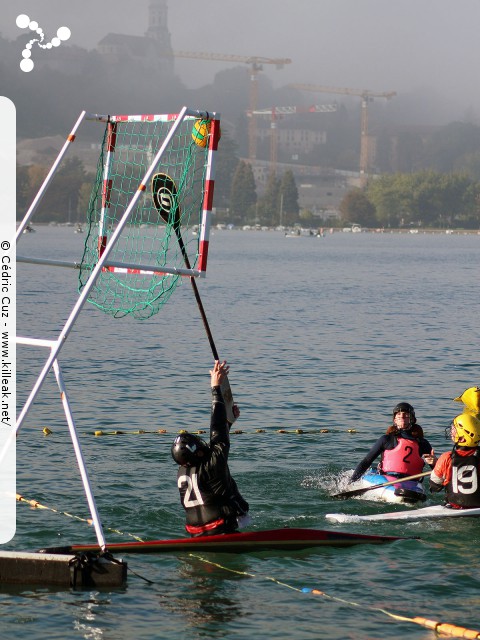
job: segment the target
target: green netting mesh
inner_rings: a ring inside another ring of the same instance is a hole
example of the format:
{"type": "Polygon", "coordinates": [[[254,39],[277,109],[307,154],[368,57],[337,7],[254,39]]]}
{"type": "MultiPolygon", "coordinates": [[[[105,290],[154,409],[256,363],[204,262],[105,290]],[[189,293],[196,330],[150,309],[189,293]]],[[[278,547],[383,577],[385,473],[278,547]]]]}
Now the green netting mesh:
{"type": "MultiPolygon", "coordinates": [[[[108,257],[107,264],[114,262],[130,265],[128,269],[111,267],[103,268],[87,300],[116,318],[131,314],[136,318],[145,319],[155,314],[169,298],[181,280],[178,274],[139,271],[131,265],[151,265],[161,271],[162,267],[185,268],[187,259],[193,269],[197,264],[199,244],[198,228],[201,224],[209,146],[199,136],[208,134],[201,121],[188,117],[183,120],[154,169],[152,179],[132,210],[126,225],[108,257]],[[171,207],[169,211],[163,210],[157,198],[155,205],[152,189],[153,179],[159,175],[168,189],[171,207]]],[[[155,121],[107,122],[97,169],[97,173],[88,208],[88,227],[79,278],[79,291],[84,287],[103,250],[174,124],[173,120],[159,115],[155,121]]]]}

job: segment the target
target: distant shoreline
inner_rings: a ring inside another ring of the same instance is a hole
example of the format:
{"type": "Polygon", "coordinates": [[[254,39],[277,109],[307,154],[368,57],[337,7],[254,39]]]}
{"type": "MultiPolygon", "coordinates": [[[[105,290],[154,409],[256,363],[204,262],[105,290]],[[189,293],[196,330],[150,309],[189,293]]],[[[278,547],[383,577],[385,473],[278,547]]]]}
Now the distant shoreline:
{"type": "MultiPolygon", "coordinates": [[[[212,224],[212,231],[231,231],[278,232],[286,235],[290,235],[297,229],[301,232],[297,234],[300,237],[318,236],[321,229],[324,236],[330,235],[334,233],[352,233],[352,230],[347,231],[339,227],[331,227],[327,225],[315,227],[287,227],[283,228],[273,227],[256,227],[253,225],[246,225],[230,228],[222,224],[212,224]]],[[[429,235],[480,235],[480,229],[446,229],[426,228],[404,229],[400,228],[384,229],[362,228],[361,232],[353,233],[353,235],[360,233],[378,234],[429,235]]],[[[84,223],[79,222],[75,223],[68,223],[41,222],[29,224],[33,227],[61,227],[74,228],[84,223]]],[[[16,224],[19,225],[21,221],[17,220],[16,224]]]]}

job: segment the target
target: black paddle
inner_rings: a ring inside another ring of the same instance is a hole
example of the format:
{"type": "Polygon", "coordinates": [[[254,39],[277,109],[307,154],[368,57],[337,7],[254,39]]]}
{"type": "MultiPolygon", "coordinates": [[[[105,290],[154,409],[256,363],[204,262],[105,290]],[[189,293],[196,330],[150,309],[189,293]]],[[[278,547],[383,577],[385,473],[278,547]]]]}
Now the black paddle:
{"type": "Polygon", "coordinates": [[[330,497],[335,498],[345,499],[350,497],[357,496],[361,495],[371,490],[393,485],[407,480],[411,480],[430,475],[431,471],[422,472],[422,473],[400,478],[396,479],[396,480],[380,484],[354,490],[342,492],[337,494],[334,494],[330,497]]]}
{"type": "MultiPolygon", "coordinates": [[[[173,227],[175,231],[180,249],[187,269],[191,269],[191,265],[182,236],[181,231],[180,209],[177,198],[178,190],[172,178],[164,173],[156,173],[152,179],[152,196],[154,204],[162,219],[167,223],[172,223],[171,218],[173,214],[173,227]]],[[[210,345],[214,359],[219,361],[219,356],[214,341],[196,283],[194,276],[190,276],[190,280],[210,345]]],[[[224,400],[227,410],[227,418],[231,425],[237,419],[232,410],[233,404],[233,397],[227,376],[224,381],[221,387],[224,400]]]]}

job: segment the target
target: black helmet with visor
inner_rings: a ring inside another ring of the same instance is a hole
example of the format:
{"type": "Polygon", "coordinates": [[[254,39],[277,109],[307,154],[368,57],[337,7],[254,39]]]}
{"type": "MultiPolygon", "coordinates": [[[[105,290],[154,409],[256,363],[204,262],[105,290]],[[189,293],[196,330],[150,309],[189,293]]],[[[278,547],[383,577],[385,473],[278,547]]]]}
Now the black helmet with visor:
{"type": "Polygon", "coordinates": [[[205,441],[196,435],[186,432],[177,436],[172,444],[171,451],[172,456],[176,463],[180,465],[188,465],[193,466],[199,463],[209,451],[209,447],[205,441]]]}

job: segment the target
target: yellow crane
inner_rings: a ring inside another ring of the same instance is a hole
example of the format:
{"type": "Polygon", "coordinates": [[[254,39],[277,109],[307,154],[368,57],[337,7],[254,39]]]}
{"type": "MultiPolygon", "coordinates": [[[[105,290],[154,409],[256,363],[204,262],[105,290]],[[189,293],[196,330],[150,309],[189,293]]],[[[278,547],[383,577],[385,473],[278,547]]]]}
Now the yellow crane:
{"type": "MultiPolygon", "coordinates": [[[[263,69],[263,65],[269,64],[273,65],[278,69],[282,69],[285,65],[289,64],[293,61],[288,58],[271,58],[256,56],[246,56],[231,54],[200,52],[174,51],[172,56],[180,58],[187,58],[250,64],[250,96],[249,105],[251,113],[257,109],[258,99],[258,75],[263,69]]],[[[253,117],[249,119],[248,135],[249,159],[252,161],[256,159],[256,119],[253,117]]]]}
{"type": "Polygon", "coordinates": [[[276,174],[278,140],[277,129],[277,120],[291,114],[308,113],[321,113],[334,112],[338,109],[336,104],[326,104],[324,105],[311,105],[307,107],[301,106],[278,106],[267,109],[256,110],[247,112],[247,116],[253,119],[253,116],[270,116],[270,173],[276,174]]]}
{"type": "Polygon", "coordinates": [[[306,91],[319,93],[338,94],[357,96],[361,97],[361,126],[360,157],[359,168],[360,172],[361,184],[364,185],[368,177],[369,169],[369,153],[368,130],[368,104],[376,98],[381,98],[390,99],[398,94],[395,92],[378,92],[367,90],[347,88],[339,88],[310,84],[293,84],[291,86],[301,91],[306,91]]]}

